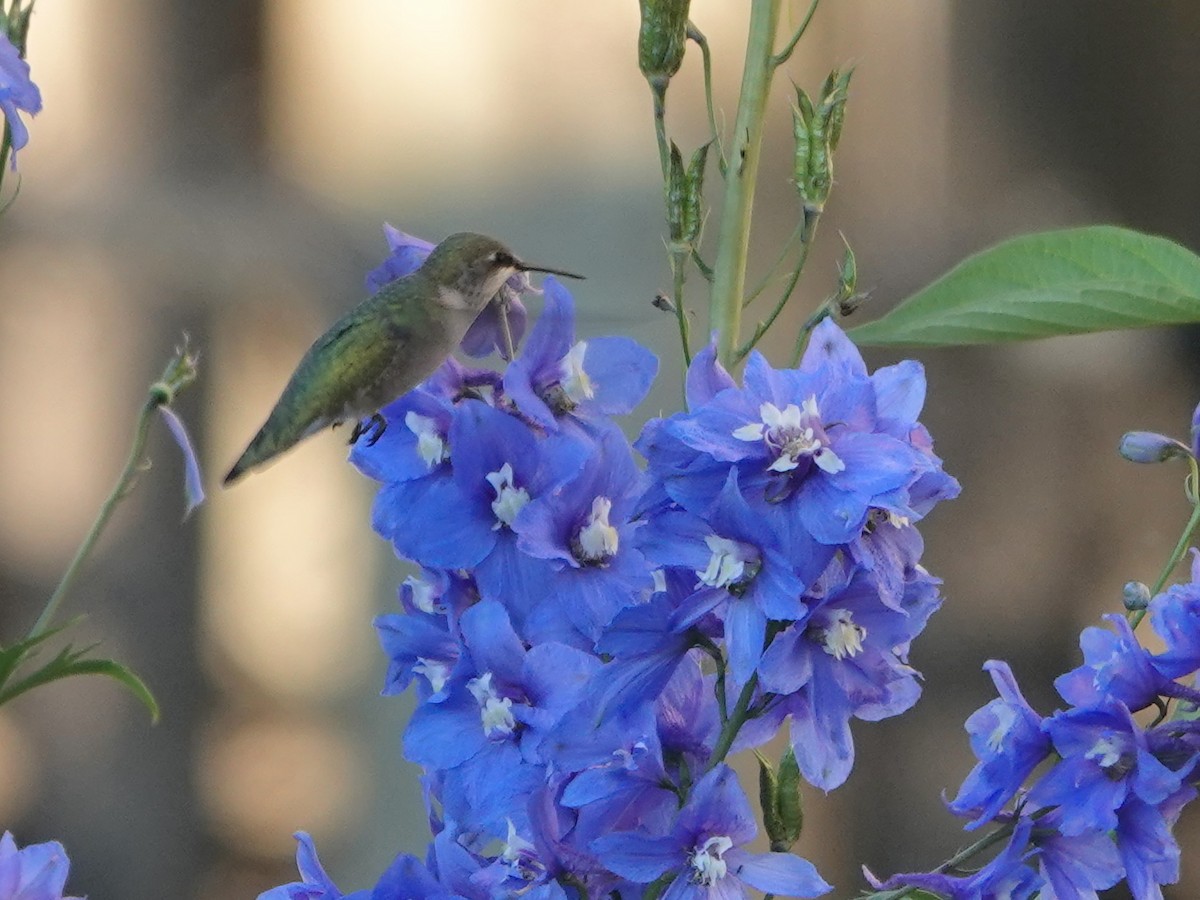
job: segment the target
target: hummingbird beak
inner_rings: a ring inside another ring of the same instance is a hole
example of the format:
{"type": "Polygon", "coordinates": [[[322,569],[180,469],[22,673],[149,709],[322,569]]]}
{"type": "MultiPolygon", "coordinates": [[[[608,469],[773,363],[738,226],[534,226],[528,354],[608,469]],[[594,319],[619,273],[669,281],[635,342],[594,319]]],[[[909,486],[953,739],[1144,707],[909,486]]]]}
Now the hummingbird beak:
{"type": "Polygon", "coordinates": [[[561,276],[579,280],[585,280],[584,276],[563,270],[531,265],[515,260],[515,268],[520,272],[536,272],[561,276]]]}

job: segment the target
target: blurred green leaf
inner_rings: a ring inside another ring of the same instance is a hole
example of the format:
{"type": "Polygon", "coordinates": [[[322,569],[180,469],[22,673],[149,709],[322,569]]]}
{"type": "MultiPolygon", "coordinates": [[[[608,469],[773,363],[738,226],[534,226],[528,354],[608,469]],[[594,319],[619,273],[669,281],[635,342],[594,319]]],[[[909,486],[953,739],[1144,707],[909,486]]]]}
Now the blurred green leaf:
{"type": "Polygon", "coordinates": [[[130,669],[110,659],[98,659],[85,657],[92,647],[76,650],[67,645],[50,662],[12,684],[0,689],[0,705],[35,687],[72,676],[97,674],[109,677],[124,685],[148,710],[153,722],[157,722],[160,714],[159,706],[145,683],[130,669]]]}
{"type": "Polygon", "coordinates": [[[994,343],[1095,332],[1200,322],[1200,257],[1171,241],[1107,225],[1023,235],[972,256],[877,320],[848,331],[857,344],[941,346],[994,343]]]}

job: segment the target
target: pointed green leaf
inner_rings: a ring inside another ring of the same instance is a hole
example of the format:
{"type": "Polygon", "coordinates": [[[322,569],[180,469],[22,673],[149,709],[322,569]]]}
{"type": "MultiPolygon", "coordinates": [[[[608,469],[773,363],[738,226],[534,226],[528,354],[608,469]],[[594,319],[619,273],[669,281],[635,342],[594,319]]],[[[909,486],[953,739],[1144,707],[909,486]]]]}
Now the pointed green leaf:
{"type": "Polygon", "coordinates": [[[113,660],[105,659],[86,659],[82,657],[91,647],[76,651],[67,646],[52,660],[34,672],[12,685],[0,691],[0,704],[43,684],[78,675],[99,674],[112,678],[124,685],[149,711],[152,721],[156,723],[160,715],[160,710],[156,700],[144,682],[131,670],[113,660]]]}
{"type": "Polygon", "coordinates": [[[1114,330],[1200,322],[1200,257],[1172,241],[1108,225],[1022,235],[971,257],[878,319],[848,331],[856,344],[940,346],[993,343],[1114,330]]]}

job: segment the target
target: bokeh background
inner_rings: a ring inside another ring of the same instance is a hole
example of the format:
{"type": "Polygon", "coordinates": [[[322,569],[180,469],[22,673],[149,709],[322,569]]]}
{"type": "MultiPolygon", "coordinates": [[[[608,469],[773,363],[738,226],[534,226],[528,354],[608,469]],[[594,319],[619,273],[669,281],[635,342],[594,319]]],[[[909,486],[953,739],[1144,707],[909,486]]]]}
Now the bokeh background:
{"type": "MultiPolygon", "coordinates": [[[[370,619],[393,608],[403,569],[368,526],[372,485],[345,464],[344,435],[321,435],[227,493],[216,482],[258,425],[308,342],[362,295],[362,275],[383,257],[382,220],[435,240],[457,229],[494,233],[526,258],[587,273],[576,291],[581,334],[632,333],[661,354],[664,377],[633,423],[679,403],[679,352],[672,320],[649,303],[669,283],[649,97],[636,66],[637,3],[506,0],[207,0],[38,0],[28,54],[46,104],[20,157],[21,195],[0,223],[0,641],[28,629],[121,466],[137,407],[184,330],[201,350],[202,379],[180,400],[207,469],[211,500],[183,525],[179,455],[159,428],[151,443],[154,466],[119,512],[66,611],[88,614],[80,632],[145,676],[165,709],[156,728],[128,695],[103,679],[78,679],[40,690],[0,710],[0,823],[23,843],[60,838],[72,856],[71,890],[101,900],[245,898],[294,877],[292,830],[309,829],[343,889],[369,886],[399,849],[420,853],[427,838],[415,773],[398,754],[409,701],[377,696],[384,668],[370,619]]],[[[1138,469],[1115,457],[1115,441],[1130,427],[1184,433],[1199,391],[1195,332],[1178,331],[1055,340],[1021,347],[922,352],[931,383],[925,419],[965,492],[926,523],[927,567],[944,578],[946,602],[912,654],[927,678],[923,701],[902,719],[855,728],[860,761],[846,787],[827,797],[810,790],[804,852],[845,897],[860,887],[859,862],[881,873],[934,865],[965,839],[940,802],[972,765],[961,721],[993,695],[982,661],[1010,659],[1035,706],[1054,709],[1051,678],[1075,664],[1077,630],[1118,605],[1124,581],[1152,581],[1186,516],[1179,469],[1138,469]]],[[[814,91],[832,65],[857,65],[831,202],[796,305],[766,345],[781,360],[797,323],[835,285],[840,230],[854,246],[873,309],[883,310],[969,253],[1019,231],[1093,222],[1129,224],[1200,248],[1200,8],[1193,3],[827,0],[784,74],[814,91]]],[[[798,212],[789,176],[789,86],[781,77],[771,104],[753,249],[755,272],[774,259],[798,212]]],[[[691,15],[713,45],[719,116],[732,122],[749,3],[694,0],[691,15]]],[[[685,151],[706,139],[698,53],[692,48],[669,97],[669,129],[685,151]]],[[[1170,896],[1200,896],[1200,875],[1185,857],[1185,881],[1170,896]]],[[[1191,810],[1178,828],[1186,848],[1200,841],[1191,810]]]]}

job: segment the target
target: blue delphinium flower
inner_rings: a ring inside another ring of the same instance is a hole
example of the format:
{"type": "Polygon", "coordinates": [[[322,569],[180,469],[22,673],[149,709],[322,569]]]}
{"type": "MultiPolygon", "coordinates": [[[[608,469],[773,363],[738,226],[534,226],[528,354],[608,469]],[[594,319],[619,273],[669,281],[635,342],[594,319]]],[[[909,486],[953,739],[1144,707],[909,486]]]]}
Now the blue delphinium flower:
{"type": "Polygon", "coordinates": [[[720,764],[698,781],[669,834],[655,835],[644,832],[618,832],[593,840],[592,847],[610,869],[638,884],[647,885],[665,875],[672,879],[661,897],[672,900],[745,897],[747,887],[785,897],[817,897],[832,889],[809,862],[793,854],[774,852],[755,854],[741,848],[758,833],[754,815],[733,771],[720,764]]]}
{"type": "Polygon", "coordinates": [[[907,648],[940,604],[936,579],[920,572],[912,573],[899,612],[881,603],[873,581],[861,568],[848,577],[834,573],[824,577],[821,591],[811,599],[809,616],[779,633],[764,653],[759,668],[762,688],[781,696],[762,717],[765,722],[778,722],[790,715],[791,744],[803,776],[814,786],[830,791],[844,782],[853,764],[854,750],[849,724],[852,717],[873,722],[905,711],[915,703],[921,693],[916,671],[907,662],[907,648]]]}
{"type": "MultiPolygon", "coordinates": [[[[484,309],[466,333],[460,345],[464,352],[473,357],[480,358],[487,356],[494,350],[503,356],[506,350],[500,319],[500,306],[506,309],[509,327],[514,344],[519,344],[524,334],[528,314],[520,299],[521,294],[534,290],[527,273],[517,272],[507,281],[498,294],[484,309]]],[[[374,293],[392,281],[418,269],[435,245],[427,241],[401,231],[386,223],[382,226],[390,249],[389,256],[366,276],[367,291],[374,293]]]]}
{"type": "Polygon", "coordinates": [[[1200,670],[1200,551],[1192,549],[1191,579],[1188,583],[1173,585],[1150,601],[1149,614],[1152,626],[1165,644],[1164,651],[1151,657],[1151,664],[1167,678],[1179,678],[1200,670]]]}
{"type": "Polygon", "coordinates": [[[12,834],[6,830],[0,840],[0,898],[11,898],[15,900],[80,900],[80,898],[65,897],[63,893],[68,875],[69,861],[63,846],[55,841],[29,845],[19,849],[12,834]]]}
{"type": "Polygon", "coordinates": [[[1029,776],[1051,751],[1050,737],[1042,729],[1042,718],[1025,700],[1007,663],[991,659],[983,667],[989,672],[1000,696],[972,714],[966,723],[972,749],[979,761],[964,781],[957,796],[948,806],[958,816],[975,816],[966,828],[973,829],[991,820],[1014,798],[1029,776]]]}
{"type": "Polygon", "coordinates": [[[371,893],[367,891],[360,891],[344,896],[326,872],[320,862],[311,836],[305,832],[298,832],[294,835],[297,841],[297,867],[301,880],[274,888],[260,894],[257,900],[344,900],[367,900],[371,893]]]}
{"type": "Polygon", "coordinates": [[[0,29],[0,108],[10,132],[12,153],[11,168],[16,169],[17,151],[25,147],[28,141],[28,131],[17,111],[23,111],[33,114],[40,112],[42,105],[40,90],[30,77],[30,66],[20,55],[4,32],[0,29]]]}
{"type": "Polygon", "coordinates": [[[940,873],[908,873],[896,875],[882,882],[864,868],[868,880],[876,890],[890,890],[913,887],[935,892],[952,900],[1026,900],[1035,896],[1043,887],[1043,878],[1027,864],[1031,854],[1026,849],[1033,826],[1032,819],[1022,818],[1016,823],[1010,840],[1003,851],[984,867],[970,876],[957,876],[940,873]]]}
{"type": "Polygon", "coordinates": [[[551,275],[544,282],[546,305],[521,353],[506,370],[504,377],[505,392],[523,414],[545,429],[557,431],[560,419],[605,423],[608,416],[630,413],[645,396],[657,372],[657,359],[651,352],[627,337],[604,337],[575,342],[574,305],[570,293],[551,275]]]}
{"type": "MultiPolygon", "coordinates": [[[[730,469],[726,483],[703,517],[681,510],[669,510],[650,516],[639,534],[639,546],[651,562],[685,568],[695,574],[697,591],[687,602],[696,613],[720,606],[731,672],[737,685],[746,683],[760,660],[769,620],[788,622],[802,619],[808,611],[802,597],[806,582],[795,571],[796,566],[783,554],[780,538],[763,517],[754,513],[739,490],[737,469],[730,469]]],[[[808,560],[798,562],[802,569],[808,560]]]]}
{"type": "Polygon", "coordinates": [[[448,685],[446,698],[437,703],[427,702],[417,708],[405,733],[404,744],[408,759],[444,773],[443,802],[447,817],[463,825],[498,832],[510,817],[521,828],[529,825],[523,813],[524,800],[546,777],[540,744],[563,715],[577,704],[589,677],[599,665],[597,658],[562,644],[543,643],[527,649],[511,626],[506,610],[496,601],[483,600],[463,613],[460,622],[464,649],[448,685]]]}
{"type": "Polygon", "coordinates": [[[1099,831],[1070,836],[1063,835],[1059,829],[1061,814],[1057,809],[1037,819],[1031,838],[1040,873],[1047,885],[1058,899],[1097,900],[1097,891],[1114,886],[1124,874],[1124,868],[1115,843],[1109,834],[1099,831]]]}
{"type": "Polygon", "coordinates": [[[1150,654],[1141,646],[1124,616],[1110,614],[1103,617],[1113,626],[1113,631],[1092,627],[1084,628],[1080,638],[1080,646],[1084,656],[1084,664],[1054,680],[1056,689],[1065,700],[1075,706],[1085,706],[1109,698],[1119,700],[1132,711],[1140,710],[1155,702],[1160,695],[1176,693],[1178,687],[1156,668],[1150,654]]]}
{"type": "Polygon", "coordinates": [[[640,492],[639,474],[624,436],[612,425],[598,435],[579,475],[526,505],[513,523],[522,553],[548,561],[549,589],[556,602],[542,605],[543,612],[559,622],[564,641],[571,626],[593,643],[604,629],[622,609],[638,601],[641,594],[653,586],[646,559],[631,539],[638,525],[631,517],[640,492]]]}
{"type": "Polygon", "coordinates": [[[714,353],[698,353],[689,376],[689,411],[649,423],[638,442],[652,475],[661,483],[659,497],[702,515],[724,485],[730,467],[738,468],[741,488],[751,506],[770,519],[785,540],[788,552],[800,558],[815,558],[821,546],[828,560],[839,546],[858,541],[876,513],[886,515],[895,525],[911,526],[939,499],[957,494],[957,483],[943,472],[916,417],[924,396],[924,377],[917,363],[894,366],[869,375],[858,351],[833,322],[826,320],[814,330],[808,351],[797,370],[775,370],[756,352],[748,358],[743,387],[727,386],[728,374],[718,368],[714,353]]]}

